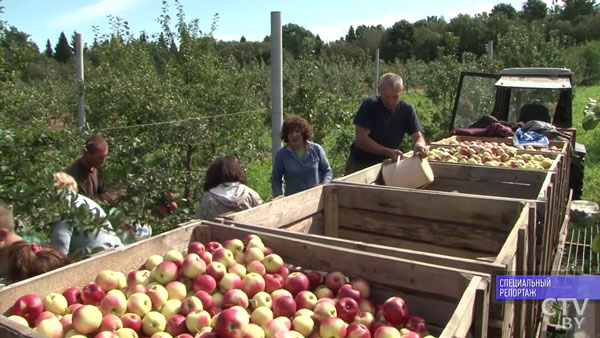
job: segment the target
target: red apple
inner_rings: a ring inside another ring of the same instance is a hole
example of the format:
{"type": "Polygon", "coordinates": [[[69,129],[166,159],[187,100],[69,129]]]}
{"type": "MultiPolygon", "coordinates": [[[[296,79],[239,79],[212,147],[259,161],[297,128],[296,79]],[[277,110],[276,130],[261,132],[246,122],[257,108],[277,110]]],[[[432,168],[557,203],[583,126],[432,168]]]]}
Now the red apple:
{"type": "Polygon", "coordinates": [[[179,269],[177,264],[173,261],[165,260],[158,265],[152,272],[152,277],[157,281],[163,285],[175,280],[178,276],[179,269]]]}
{"type": "Polygon", "coordinates": [[[360,294],[363,299],[369,299],[371,291],[370,290],[370,285],[368,281],[362,278],[357,278],[350,280],[349,284],[355,289],[361,292],[360,293],[360,294]]]}
{"type": "Polygon", "coordinates": [[[203,252],[206,250],[205,246],[201,242],[195,241],[193,242],[191,242],[188,246],[188,254],[191,253],[200,254],[198,253],[203,252]]]}
{"type": "Polygon", "coordinates": [[[178,206],[176,202],[173,201],[169,203],[168,207],[170,211],[176,211],[178,208],[178,206]]]}
{"type": "Polygon", "coordinates": [[[325,285],[331,290],[336,294],[341,287],[341,286],[345,284],[346,282],[346,278],[344,274],[342,272],[336,271],[337,272],[332,272],[328,274],[325,281],[325,285]]]}
{"type": "Polygon", "coordinates": [[[309,280],[311,290],[313,290],[319,286],[321,284],[322,280],[322,274],[315,270],[313,270],[308,272],[307,271],[306,275],[309,280]]]}
{"type": "Polygon", "coordinates": [[[196,311],[191,313],[186,316],[186,322],[185,320],[186,327],[191,334],[197,334],[203,331],[203,329],[210,328],[211,322],[211,316],[209,312],[203,310],[201,311],[196,311]]]}
{"type": "Polygon", "coordinates": [[[382,325],[376,327],[376,329],[374,325],[374,335],[373,333],[374,338],[400,338],[401,336],[400,332],[396,328],[382,323],[382,325]]]}
{"type": "Polygon", "coordinates": [[[276,273],[282,276],[284,279],[285,281],[289,275],[290,274],[289,269],[288,267],[284,265],[276,273]]]}
{"type": "Polygon", "coordinates": [[[209,309],[213,307],[214,305],[213,300],[210,294],[204,290],[200,290],[195,293],[195,296],[202,302],[203,308],[204,310],[209,309]]]}
{"type": "Polygon", "coordinates": [[[328,317],[321,322],[319,331],[321,337],[334,338],[342,338],[346,337],[347,328],[347,324],[340,318],[332,317],[328,317]]]}
{"type": "Polygon", "coordinates": [[[95,282],[97,284],[101,287],[104,292],[107,292],[113,289],[118,288],[119,284],[119,275],[117,272],[110,270],[103,270],[98,273],[96,277],[95,282]]]}
{"type": "Polygon", "coordinates": [[[212,254],[208,251],[203,251],[198,253],[197,253],[200,258],[206,263],[206,265],[210,264],[212,261],[212,254]]]}
{"type": "Polygon", "coordinates": [[[190,313],[195,311],[199,311],[203,310],[203,306],[202,302],[198,297],[192,296],[188,296],[184,298],[183,298],[180,310],[180,314],[184,316],[186,316],[190,313]]]}
{"type": "Polygon", "coordinates": [[[219,287],[222,292],[225,292],[232,289],[241,289],[243,285],[242,279],[237,274],[231,273],[225,273],[219,282],[219,287]]]}
{"type": "Polygon", "coordinates": [[[427,326],[426,321],[422,318],[418,316],[410,316],[404,326],[404,327],[421,335],[424,335],[427,331],[427,326]]]}
{"type": "Polygon", "coordinates": [[[206,244],[206,250],[212,254],[215,250],[222,247],[221,243],[215,241],[211,241],[206,244]]]}
{"type": "Polygon", "coordinates": [[[285,281],[285,288],[292,293],[293,296],[296,296],[299,292],[304,291],[309,289],[310,283],[307,277],[304,273],[300,272],[294,272],[289,275],[285,281]]]}
{"type": "Polygon", "coordinates": [[[108,314],[103,317],[98,330],[99,332],[106,331],[111,331],[113,332],[121,328],[123,328],[123,324],[121,319],[117,316],[112,314],[108,314]]]}
{"type": "Polygon", "coordinates": [[[98,307],[104,315],[112,314],[118,316],[122,316],[126,312],[127,308],[127,302],[125,297],[121,297],[114,294],[107,294],[101,301],[98,307]]]}
{"type": "Polygon", "coordinates": [[[98,305],[102,299],[105,295],[105,293],[99,285],[95,283],[90,283],[82,288],[81,296],[84,304],[98,305]]]}
{"type": "Polygon", "coordinates": [[[251,272],[245,275],[242,281],[242,290],[247,294],[250,299],[259,292],[264,291],[266,287],[266,283],[264,278],[260,274],[251,272]]]}
{"type": "Polygon", "coordinates": [[[127,313],[120,317],[124,328],[129,328],[137,332],[139,332],[141,329],[142,324],[142,320],[140,316],[134,313],[127,313]]]}
{"type": "Polygon", "coordinates": [[[226,267],[221,263],[214,261],[209,264],[208,265],[206,269],[206,274],[212,276],[217,282],[221,280],[221,278],[225,275],[226,271],[226,267]]]}
{"type": "Polygon", "coordinates": [[[353,299],[358,302],[360,301],[361,297],[361,292],[353,287],[352,285],[348,284],[343,284],[338,291],[337,297],[340,298],[348,297],[353,299]]]}
{"type": "Polygon", "coordinates": [[[353,321],[358,313],[358,303],[353,298],[347,297],[342,298],[338,298],[335,305],[337,316],[345,321],[345,322],[350,323],[353,321]]]}
{"type": "Polygon", "coordinates": [[[284,295],[273,300],[273,311],[274,317],[281,317],[279,316],[288,317],[292,317],[296,311],[296,303],[292,296],[284,295]]]}
{"type": "Polygon", "coordinates": [[[186,317],[183,315],[179,314],[175,314],[167,318],[167,322],[166,324],[165,331],[173,336],[177,336],[178,335],[186,332],[187,331],[186,322],[186,317]]]}
{"type": "Polygon", "coordinates": [[[65,289],[62,294],[65,296],[69,306],[75,303],[83,304],[83,301],[81,297],[81,292],[78,288],[72,287],[65,289]]]}
{"type": "Polygon", "coordinates": [[[248,308],[249,302],[248,296],[240,289],[231,289],[224,293],[222,303],[222,307],[226,309],[235,306],[240,306],[245,309],[248,308]]]}
{"type": "Polygon", "coordinates": [[[360,323],[351,323],[347,328],[346,334],[346,338],[370,338],[371,334],[368,328],[364,325],[360,323]]]}
{"type": "Polygon", "coordinates": [[[33,324],[33,328],[34,327],[38,326],[41,321],[47,319],[56,317],[57,316],[53,313],[49,311],[43,311],[37,318],[34,322],[33,324]]]}
{"type": "Polygon", "coordinates": [[[280,289],[284,286],[285,282],[284,278],[281,276],[277,274],[267,274],[264,276],[265,284],[265,292],[270,293],[278,289],[280,289]]]}
{"type": "Polygon", "coordinates": [[[261,261],[255,260],[254,260],[246,264],[247,272],[250,273],[256,273],[262,276],[265,276],[266,272],[266,268],[264,266],[261,261]]]}
{"type": "Polygon", "coordinates": [[[148,287],[145,285],[140,284],[136,284],[128,288],[127,291],[126,296],[128,297],[136,293],[148,293],[148,287]]]}
{"type": "Polygon", "coordinates": [[[151,277],[150,271],[146,270],[131,270],[127,275],[127,285],[131,287],[131,286],[140,284],[143,285],[148,285],[150,281],[150,275],[151,277]]]}
{"type": "Polygon", "coordinates": [[[237,309],[230,308],[223,311],[219,314],[217,318],[215,323],[214,330],[219,338],[243,338],[247,327],[249,323],[249,319],[248,315],[243,313],[237,309]]]}
{"type": "Polygon", "coordinates": [[[192,286],[194,291],[199,291],[201,290],[211,294],[216,290],[216,286],[217,284],[215,278],[210,275],[199,275],[194,278],[192,286]]]}
{"type": "Polygon", "coordinates": [[[383,315],[388,322],[393,325],[401,325],[406,323],[408,319],[408,310],[405,303],[403,299],[399,297],[390,297],[383,305],[383,315]]]}
{"type": "Polygon", "coordinates": [[[232,252],[226,248],[223,247],[215,249],[212,253],[212,261],[214,262],[218,262],[222,264],[227,268],[232,264],[235,263],[235,258],[232,252]]]}

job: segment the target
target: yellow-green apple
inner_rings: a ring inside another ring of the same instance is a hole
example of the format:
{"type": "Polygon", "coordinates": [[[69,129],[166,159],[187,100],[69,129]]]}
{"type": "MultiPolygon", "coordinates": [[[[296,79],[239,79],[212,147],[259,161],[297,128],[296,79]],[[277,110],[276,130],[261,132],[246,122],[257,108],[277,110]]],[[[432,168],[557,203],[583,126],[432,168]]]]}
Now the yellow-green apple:
{"type": "Polygon", "coordinates": [[[128,298],[127,303],[127,312],[134,313],[138,315],[143,318],[145,314],[146,314],[152,310],[152,302],[150,298],[147,294],[141,293],[135,293],[128,298]]]}
{"type": "Polygon", "coordinates": [[[135,284],[137,285],[130,286],[127,290],[126,294],[127,298],[136,293],[147,293],[148,291],[148,287],[145,285],[139,284],[135,284]]]}
{"type": "Polygon", "coordinates": [[[368,299],[370,298],[371,291],[370,289],[370,285],[368,281],[362,278],[355,278],[350,280],[349,284],[355,289],[359,291],[360,291],[361,298],[368,299]]]}
{"type": "Polygon", "coordinates": [[[239,264],[246,264],[244,257],[245,256],[245,252],[239,252],[235,254],[235,262],[239,264]]]}
{"type": "Polygon", "coordinates": [[[36,331],[49,338],[62,338],[64,334],[64,329],[58,318],[55,315],[54,317],[45,319],[40,322],[36,327],[36,331]]]}
{"type": "Polygon", "coordinates": [[[185,316],[191,312],[203,310],[203,305],[201,301],[198,297],[194,296],[186,296],[182,301],[180,312],[183,316],[185,316]]]}
{"type": "Polygon", "coordinates": [[[190,333],[195,334],[200,332],[204,328],[210,327],[211,317],[209,313],[204,310],[199,311],[195,311],[190,313],[186,316],[185,324],[190,333]]]}
{"type": "Polygon", "coordinates": [[[247,273],[247,269],[246,268],[243,264],[235,262],[234,262],[227,268],[227,272],[230,273],[232,273],[238,275],[240,278],[244,278],[247,273]]]}
{"type": "Polygon", "coordinates": [[[207,274],[205,275],[199,275],[194,278],[192,283],[192,287],[194,291],[204,291],[210,294],[212,294],[216,289],[217,282],[213,276],[207,274]]]}
{"type": "Polygon", "coordinates": [[[129,328],[137,332],[139,332],[141,329],[142,322],[142,318],[138,315],[134,313],[127,313],[123,315],[120,317],[121,320],[124,328],[129,328]]]}
{"type": "Polygon", "coordinates": [[[113,289],[118,288],[119,284],[119,275],[115,271],[109,270],[103,270],[98,273],[96,277],[95,282],[97,284],[101,287],[104,292],[106,292],[113,289]]]}
{"type": "Polygon", "coordinates": [[[222,292],[225,292],[232,289],[241,289],[243,285],[242,280],[237,274],[231,273],[225,273],[223,277],[220,279],[219,283],[219,287],[222,292]]]}
{"type": "Polygon", "coordinates": [[[270,308],[272,308],[273,300],[272,301],[272,296],[266,292],[262,291],[255,294],[250,301],[250,304],[253,309],[263,306],[270,308]]]}
{"type": "Polygon", "coordinates": [[[364,311],[369,312],[373,314],[375,313],[375,306],[372,301],[368,300],[370,299],[361,298],[358,303],[359,305],[359,311],[364,311]]]}
{"type": "Polygon", "coordinates": [[[87,338],[86,336],[81,334],[74,329],[72,329],[64,333],[64,338],[87,338]]]}
{"type": "Polygon", "coordinates": [[[106,314],[102,319],[100,326],[98,330],[100,332],[105,331],[109,331],[113,332],[121,328],[123,328],[123,324],[121,319],[117,316],[112,314],[106,314]]]}
{"type": "Polygon", "coordinates": [[[249,323],[249,318],[245,310],[239,310],[234,308],[230,308],[225,310],[220,313],[216,321],[215,325],[214,330],[219,337],[228,338],[243,338],[249,323]]]}
{"type": "Polygon", "coordinates": [[[227,249],[222,247],[223,248],[219,248],[212,252],[212,262],[218,262],[222,264],[226,268],[230,266],[231,264],[235,263],[235,258],[233,254],[230,250],[227,249]]]}
{"type": "Polygon", "coordinates": [[[322,338],[343,338],[346,336],[347,324],[340,318],[332,317],[328,317],[323,320],[320,324],[319,333],[322,338]]]}
{"type": "Polygon", "coordinates": [[[252,311],[250,321],[260,326],[261,326],[274,317],[271,309],[265,306],[260,306],[258,307],[252,311]]]}
{"type": "MultiPolygon", "coordinates": [[[[120,338],[137,338],[139,337],[138,333],[134,330],[130,328],[123,328],[118,330],[114,333],[120,338]]],[[[140,321],[141,323],[141,318],[140,321]]]]}
{"type": "Polygon", "coordinates": [[[213,307],[221,308],[223,304],[223,300],[224,296],[220,291],[218,292],[216,292],[211,295],[213,302],[213,307]]]}
{"type": "Polygon", "coordinates": [[[169,282],[173,281],[177,278],[178,274],[178,268],[177,264],[172,261],[165,260],[153,269],[151,276],[157,281],[162,284],[166,284],[169,282]]]}
{"type": "Polygon", "coordinates": [[[313,311],[313,319],[318,322],[322,322],[325,318],[332,317],[337,317],[337,312],[334,303],[330,302],[318,302],[315,306],[314,310],[313,311]]]}
{"type": "Polygon", "coordinates": [[[265,337],[267,338],[271,338],[273,337],[280,332],[284,333],[289,332],[289,328],[282,321],[274,320],[276,319],[273,319],[269,320],[261,326],[263,330],[265,333],[265,337]]]}
{"type": "Polygon", "coordinates": [[[211,241],[207,243],[205,247],[207,249],[205,250],[211,253],[211,254],[216,250],[223,247],[220,242],[215,241],[211,241]]]}
{"type": "Polygon", "coordinates": [[[127,285],[131,287],[131,286],[139,284],[146,285],[148,285],[151,281],[151,275],[149,270],[132,270],[128,273],[127,278],[127,285]]]}
{"type": "Polygon", "coordinates": [[[17,315],[12,315],[7,318],[13,322],[26,327],[29,327],[29,324],[25,318],[21,316],[17,315]]]}
{"type": "Polygon", "coordinates": [[[292,328],[292,323],[290,319],[290,318],[283,316],[279,316],[273,319],[280,321],[283,323],[284,323],[288,330],[291,330],[292,328]]]}
{"type": "Polygon", "coordinates": [[[248,296],[240,289],[232,289],[227,291],[223,294],[222,307],[225,309],[235,306],[240,306],[245,309],[248,308],[249,302],[248,296]]]}
{"type": "Polygon", "coordinates": [[[152,270],[157,266],[164,261],[163,257],[161,255],[155,254],[156,255],[152,255],[147,258],[143,268],[145,270],[151,271],[152,270]]]}
{"type": "Polygon", "coordinates": [[[214,305],[213,300],[210,294],[205,291],[201,290],[196,292],[194,295],[195,296],[202,302],[203,309],[208,309],[213,307],[214,305]]]}
{"type": "Polygon", "coordinates": [[[328,274],[325,281],[325,285],[336,294],[343,284],[344,285],[346,282],[346,278],[345,276],[342,272],[336,271],[328,274]]]}
{"type": "Polygon", "coordinates": [[[306,309],[313,310],[317,302],[317,298],[315,294],[310,291],[306,290],[300,292],[296,295],[294,299],[296,303],[298,309],[306,309]]]}
{"type": "Polygon", "coordinates": [[[281,297],[282,296],[289,296],[293,298],[292,294],[287,290],[283,289],[279,289],[272,292],[271,295],[273,302],[275,302],[277,298],[281,297]]]}
{"type": "Polygon", "coordinates": [[[182,300],[187,294],[187,289],[184,283],[176,280],[174,281],[168,282],[165,286],[165,287],[168,292],[168,299],[175,299],[182,300]]]}
{"type": "Polygon", "coordinates": [[[94,305],[83,305],[75,310],[72,316],[72,320],[73,328],[80,333],[85,334],[89,334],[95,332],[99,328],[103,318],[101,311],[94,305]]]}
{"type": "Polygon", "coordinates": [[[262,276],[265,276],[266,272],[266,268],[264,266],[261,261],[257,260],[253,260],[246,264],[247,273],[256,273],[262,276]]]}
{"type": "Polygon", "coordinates": [[[143,316],[142,321],[142,332],[147,335],[152,335],[157,332],[164,331],[166,327],[166,318],[159,312],[155,311],[151,311],[143,316]]]}
{"type": "Polygon", "coordinates": [[[33,323],[37,318],[43,311],[43,303],[40,297],[36,295],[32,294],[27,294],[17,299],[13,305],[11,313],[14,315],[18,315],[24,317],[29,323],[33,323]]]}
{"type": "Polygon", "coordinates": [[[293,329],[301,334],[305,337],[307,337],[312,333],[315,326],[315,324],[312,318],[308,316],[303,315],[299,316],[298,316],[293,319],[292,324],[293,329]]]}
{"type": "Polygon", "coordinates": [[[389,323],[395,326],[398,325],[402,325],[406,323],[409,316],[407,307],[404,300],[399,297],[390,297],[383,305],[382,311],[385,318],[389,323]]]}
{"type": "Polygon", "coordinates": [[[189,253],[184,259],[182,265],[182,271],[185,276],[192,279],[198,275],[203,274],[206,269],[206,263],[198,255],[194,253],[189,253]]]}
{"type": "Polygon", "coordinates": [[[315,289],[314,294],[316,295],[317,299],[328,298],[333,298],[334,296],[334,292],[325,285],[320,285],[315,289]]]}
{"type": "Polygon", "coordinates": [[[183,315],[179,314],[175,314],[167,318],[166,327],[165,326],[165,331],[174,337],[187,331],[186,322],[186,317],[183,315]]]}
{"type": "Polygon", "coordinates": [[[284,265],[275,273],[281,275],[284,279],[284,281],[288,277],[290,272],[288,267],[284,265]]]}
{"type": "Polygon", "coordinates": [[[220,281],[225,274],[226,272],[226,268],[222,263],[215,261],[214,261],[209,264],[208,265],[206,269],[206,274],[212,276],[216,281],[220,281]]]}
{"type": "Polygon", "coordinates": [[[118,284],[116,288],[115,289],[121,290],[127,286],[127,278],[125,274],[123,272],[119,271],[115,271],[116,274],[118,279],[118,284]]]}
{"type": "Polygon", "coordinates": [[[257,293],[265,290],[265,280],[260,274],[251,272],[247,274],[243,277],[242,284],[242,289],[248,296],[250,298],[254,297],[257,293]]]}
{"type": "Polygon", "coordinates": [[[53,313],[49,311],[43,311],[34,322],[33,325],[33,327],[35,327],[43,320],[50,318],[56,317],[57,316],[53,313]]]}
{"type": "Polygon", "coordinates": [[[322,280],[322,274],[315,270],[311,270],[306,273],[306,275],[309,281],[311,291],[315,289],[321,284],[322,280]]]}
{"type": "Polygon", "coordinates": [[[81,297],[81,290],[77,288],[73,287],[72,287],[65,289],[62,294],[64,294],[63,295],[67,301],[68,305],[74,304],[77,303],[82,304],[83,302],[82,298],[81,297]]]}
{"type": "Polygon", "coordinates": [[[253,247],[247,249],[244,254],[244,260],[246,263],[250,263],[252,261],[256,260],[261,261],[265,258],[264,253],[262,249],[258,247],[253,247]]]}
{"type": "Polygon", "coordinates": [[[208,251],[203,251],[196,254],[198,254],[198,255],[207,265],[211,263],[212,261],[212,253],[211,253],[208,251]]]}
{"type": "Polygon", "coordinates": [[[45,311],[49,311],[57,315],[63,315],[67,313],[68,307],[68,303],[66,299],[62,294],[58,293],[48,293],[42,300],[43,305],[45,311]]]}
{"type": "Polygon", "coordinates": [[[227,249],[231,251],[234,255],[238,253],[239,252],[243,252],[244,248],[244,243],[239,239],[232,239],[224,241],[223,246],[227,249]]]}
{"type": "Polygon", "coordinates": [[[253,247],[257,247],[263,249],[265,248],[265,245],[262,240],[258,237],[255,237],[248,240],[246,245],[246,249],[252,248],[253,247]]]}
{"type": "Polygon", "coordinates": [[[284,265],[283,259],[278,255],[276,254],[271,254],[266,256],[265,256],[262,262],[266,269],[266,272],[271,274],[279,272],[284,265]]]}
{"type": "Polygon", "coordinates": [[[259,325],[253,323],[249,323],[245,333],[244,338],[265,338],[265,334],[263,330],[259,325]]]}
{"type": "Polygon", "coordinates": [[[337,314],[337,317],[343,319],[345,322],[350,323],[354,320],[359,311],[358,307],[358,303],[353,298],[347,297],[342,298],[338,298],[335,305],[336,310],[337,314]]]}
{"type": "Polygon", "coordinates": [[[173,336],[167,332],[161,331],[162,332],[157,332],[153,334],[150,338],[173,338],[173,336]]]}
{"type": "Polygon", "coordinates": [[[399,330],[394,327],[387,325],[382,325],[375,330],[374,334],[374,338],[401,338],[401,334],[400,334],[399,330]]]}
{"type": "Polygon", "coordinates": [[[246,235],[243,241],[245,246],[247,247],[249,242],[253,239],[257,239],[258,241],[262,242],[262,240],[259,235],[253,234],[249,234],[247,235],[246,235]]]}
{"type": "Polygon", "coordinates": [[[275,317],[283,316],[284,317],[289,317],[293,316],[296,311],[296,304],[294,298],[290,295],[283,295],[273,299],[273,312],[275,317]]]}
{"type": "Polygon", "coordinates": [[[161,307],[160,312],[167,318],[174,314],[178,314],[179,313],[181,309],[182,303],[180,300],[174,299],[170,299],[165,302],[165,304],[161,307]]]}
{"type": "Polygon", "coordinates": [[[107,294],[101,301],[98,307],[104,315],[112,314],[120,317],[126,312],[127,308],[127,301],[125,297],[114,294],[107,294]]]}
{"type": "Polygon", "coordinates": [[[267,274],[264,276],[265,284],[265,291],[269,293],[271,293],[276,290],[283,288],[285,281],[283,277],[277,274],[267,274]]]}
{"type": "Polygon", "coordinates": [[[353,322],[362,324],[368,328],[370,329],[371,328],[374,321],[375,321],[373,313],[365,311],[359,311],[353,322]]]}
{"type": "Polygon", "coordinates": [[[112,295],[116,296],[125,300],[127,299],[125,293],[121,290],[117,289],[113,289],[106,293],[106,295],[112,295]]]}
{"type": "Polygon", "coordinates": [[[159,309],[166,303],[169,298],[169,294],[167,289],[163,285],[159,284],[153,284],[148,286],[148,290],[146,294],[150,297],[152,304],[152,309],[159,309]]]}
{"type": "Polygon", "coordinates": [[[105,293],[99,285],[95,283],[90,283],[82,288],[81,296],[84,304],[98,305],[105,295],[105,293]]]}
{"type": "Polygon", "coordinates": [[[204,244],[200,242],[196,241],[192,242],[188,245],[188,254],[193,253],[197,254],[206,250],[204,244]]]}
{"type": "Polygon", "coordinates": [[[303,315],[308,316],[312,318],[312,317],[314,314],[315,313],[311,310],[307,309],[298,309],[294,315],[294,317],[300,316],[303,315]]]}
{"type": "Polygon", "coordinates": [[[294,338],[304,338],[304,336],[300,333],[294,330],[290,330],[285,336],[285,337],[294,338]]]}
{"type": "Polygon", "coordinates": [[[293,296],[297,295],[299,292],[304,291],[309,289],[310,283],[307,277],[304,273],[300,272],[294,272],[289,274],[285,282],[285,288],[292,293],[293,296]]]}
{"type": "Polygon", "coordinates": [[[371,335],[368,327],[360,323],[351,323],[347,328],[346,333],[346,337],[349,338],[371,338],[371,335]]]}
{"type": "Polygon", "coordinates": [[[173,249],[166,252],[163,257],[163,261],[169,261],[173,262],[179,267],[182,265],[184,257],[182,253],[178,250],[173,249]]]}
{"type": "Polygon", "coordinates": [[[419,334],[419,335],[423,335],[428,331],[426,321],[422,318],[418,316],[410,316],[404,326],[406,328],[419,334]]]}

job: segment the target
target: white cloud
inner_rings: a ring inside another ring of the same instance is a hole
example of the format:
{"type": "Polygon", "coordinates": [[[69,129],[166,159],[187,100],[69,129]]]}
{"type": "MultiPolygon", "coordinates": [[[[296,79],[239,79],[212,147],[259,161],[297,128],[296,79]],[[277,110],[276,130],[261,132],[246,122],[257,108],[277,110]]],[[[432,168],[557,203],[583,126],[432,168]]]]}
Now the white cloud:
{"type": "Polygon", "coordinates": [[[49,22],[49,25],[60,28],[66,28],[76,26],[93,20],[102,17],[109,15],[115,15],[121,12],[135,7],[142,2],[147,0],[101,0],[94,4],[89,5],[70,11],[61,13],[49,22]]]}

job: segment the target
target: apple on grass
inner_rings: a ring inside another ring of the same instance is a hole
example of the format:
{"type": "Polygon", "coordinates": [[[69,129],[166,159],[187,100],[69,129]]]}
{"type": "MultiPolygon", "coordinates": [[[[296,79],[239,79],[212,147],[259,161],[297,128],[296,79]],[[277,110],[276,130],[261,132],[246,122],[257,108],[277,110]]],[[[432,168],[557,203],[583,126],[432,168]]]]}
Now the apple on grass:
{"type": "Polygon", "coordinates": [[[75,310],[72,316],[72,324],[74,329],[83,334],[89,334],[94,332],[100,327],[103,317],[102,313],[96,306],[92,305],[83,305],[75,310]]]}
{"type": "Polygon", "coordinates": [[[143,316],[142,321],[142,332],[147,335],[153,335],[154,333],[164,331],[166,327],[166,318],[159,312],[155,311],[151,311],[143,316]]]}
{"type": "Polygon", "coordinates": [[[37,318],[43,311],[43,303],[40,297],[36,295],[32,294],[27,294],[17,299],[13,305],[11,313],[22,317],[26,319],[29,323],[33,323],[37,318]]]}
{"type": "Polygon", "coordinates": [[[323,320],[320,324],[319,332],[321,337],[326,338],[345,338],[347,329],[347,325],[341,318],[333,317],[328,317],[323,320]]]}

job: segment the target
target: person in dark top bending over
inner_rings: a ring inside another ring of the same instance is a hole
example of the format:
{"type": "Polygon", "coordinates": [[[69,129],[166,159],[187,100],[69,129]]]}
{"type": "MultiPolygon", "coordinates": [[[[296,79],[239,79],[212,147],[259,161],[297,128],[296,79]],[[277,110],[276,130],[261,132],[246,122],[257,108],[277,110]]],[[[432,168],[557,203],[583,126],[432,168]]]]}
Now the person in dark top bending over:
{"type": "Polygon", "coordinates": [[[349,174],[379,163],[388,158],[396,161],[398,157],[403,155],[399,148],[404,134],[409,134],[412,138],[414,146],[414,154],[424,159],[427,155],[426,143],[419,120],[412,105],[402,100],[403,82],[402,77],[394,73],[387,73],[381,76],[378,86],[378,95],[369,97],[364,100],[354,118],[355,130],[355,137],[350,149],[350,154],[346,162],[345,174],[349,174]]]}
{"type": "Polygon", "coordinates": [[[68,167],[65,172],[75,179],[79,188],[78,193],[95,200],[112,201],[113,197],[106,191],[101,169],[100,168],[104,163],[108,154],[108,145],[102,136],[95,134],[89,137],[86,141],[85,147],[83,155],[68,167]]]}

